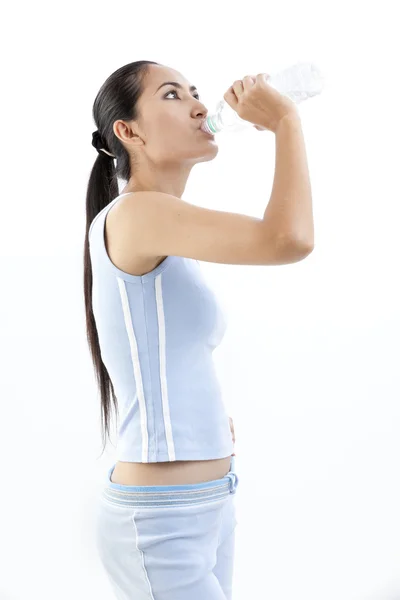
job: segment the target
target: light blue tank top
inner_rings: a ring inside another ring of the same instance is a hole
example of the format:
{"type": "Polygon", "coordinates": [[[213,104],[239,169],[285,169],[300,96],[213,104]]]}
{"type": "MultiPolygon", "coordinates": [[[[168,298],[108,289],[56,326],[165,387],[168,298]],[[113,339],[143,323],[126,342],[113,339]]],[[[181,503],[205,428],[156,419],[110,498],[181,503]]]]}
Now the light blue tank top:
{"type": "Polygon", "coordinates": [[[89,231],[89,245],[93,276],[92,296],[94,313],[103,362],[111,379],[118,402],[119,423],[116,450],[116,460],[141,463],[183,460],[207,460],[231,456],[234,451],[229,422],[213,360],[212,352],[222,341],[227,325],[224,312],[211,288],[206,281],[199,262],[190,258],[170,255],[152,271],[142,276],[131,275],[117,268],[109,258],[104,241],[105,221],[108,211],[124,194],[120,194],[93,219],[89,231]]]}

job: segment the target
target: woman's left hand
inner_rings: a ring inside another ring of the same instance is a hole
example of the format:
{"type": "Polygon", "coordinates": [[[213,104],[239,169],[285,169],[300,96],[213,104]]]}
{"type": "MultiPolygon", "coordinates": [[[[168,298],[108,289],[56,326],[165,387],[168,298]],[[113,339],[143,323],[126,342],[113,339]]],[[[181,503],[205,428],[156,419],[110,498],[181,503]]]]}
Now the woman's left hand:
{"type": "MultiPolygon", "coordinates": [[[[233,421],[231,417],[229,417],[230,428],[231,430],[232,438],[234,444],[235,442],[235,433],[233,423],[233,421]]],[[[235,453],[232,453],[232,456],[235,456],[235,453]]]]}

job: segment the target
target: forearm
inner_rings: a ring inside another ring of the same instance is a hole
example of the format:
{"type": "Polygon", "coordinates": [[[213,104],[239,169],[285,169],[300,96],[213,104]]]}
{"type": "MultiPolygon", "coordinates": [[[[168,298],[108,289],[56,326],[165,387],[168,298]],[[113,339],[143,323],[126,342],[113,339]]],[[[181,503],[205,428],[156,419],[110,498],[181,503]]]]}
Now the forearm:
{"type": "Polygon", "coordinates": [[[312,206],[312,193],[307,161],[305,145],[300,117],[296,114],[282,118],[275,133],[276,147],[274,180],[270,199],[264,214],[264,219],[272,223],[282,238],[296,242],[307,247],[314,247],[314,230],[312,206]]]}

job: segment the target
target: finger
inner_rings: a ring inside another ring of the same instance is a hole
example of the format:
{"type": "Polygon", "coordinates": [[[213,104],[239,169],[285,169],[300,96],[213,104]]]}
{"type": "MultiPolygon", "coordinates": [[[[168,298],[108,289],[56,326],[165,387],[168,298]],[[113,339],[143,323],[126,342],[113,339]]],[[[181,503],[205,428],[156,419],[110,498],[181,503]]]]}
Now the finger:
{"type": "Polygon", "coordinates": [[[233,90],[232,85],[225,93],[223,97],[224,99],[231,108],[235,109],[238,103],[238,99],[234,91],[233,90]]]}
{"type": "Polygon", "coordinates": [[[239,98],[242,94],[244,90],[244,88],[242,80],[237,80],[233,83],[232,88],[237,98],[239,98]]]}
{"type": "Polygon", "coordinates": [[[246,91],[253,86],[255,82],[255,78],[252,76],[248,75],[243,78],[242,83],[244,90],[246,91]]]}

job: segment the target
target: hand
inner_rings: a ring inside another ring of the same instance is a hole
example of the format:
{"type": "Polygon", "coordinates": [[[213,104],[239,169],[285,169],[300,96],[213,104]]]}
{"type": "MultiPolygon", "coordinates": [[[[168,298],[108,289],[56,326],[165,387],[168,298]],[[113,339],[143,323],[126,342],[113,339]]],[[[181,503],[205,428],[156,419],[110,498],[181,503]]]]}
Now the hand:
{"type": "MultiPolygon", "coordinates": [[[[234,444],[235,442],[235,433],[233,423],[233,421],[231,417],[229,417],[230,428],[231,430],[232,438],[234,444]]],[[[235,456],[235,453],[233,453],[232,456],[235,456]]]]}
{"type": "MultiPolygon", "coordinates": [[[[259,131],[263,131],[268,130],[267,128],[260,125],[252,125],[259,131]]],[[[254,84],[256,81],[256,76],[251,76],[251,78],[254,84]]]]}
{"type": "MultiPolygon", "coordinates": [[[[267,128],[260,125],[252,125],[259,131],[267,130],[267,128]]],[[[256,81],[256,76],[250,76],[254,84],[256,81]]]]}
{"type": "Polygon", "coordinates": [[[285,95],[280,93],[273,86],[269,85],[267,80],[271,77],[266,73],[260,73],[255,76],[247,75],[241,80],[236,80],[224,95],[224,99],[231,108],[236,111],[240,118],[253,124],[257,130],[261,131],[266,129],[276,133],[277,126],[282,117],[288,114],[298,113],[295,103],[285,95]]]}

